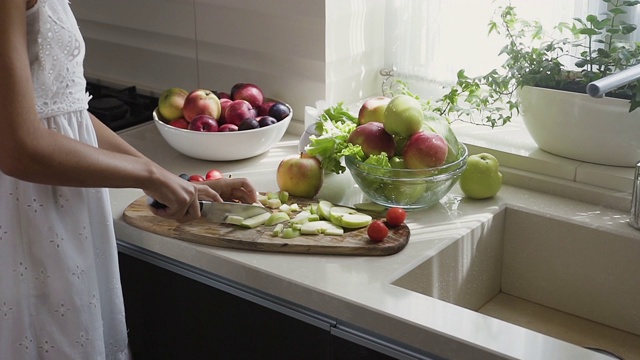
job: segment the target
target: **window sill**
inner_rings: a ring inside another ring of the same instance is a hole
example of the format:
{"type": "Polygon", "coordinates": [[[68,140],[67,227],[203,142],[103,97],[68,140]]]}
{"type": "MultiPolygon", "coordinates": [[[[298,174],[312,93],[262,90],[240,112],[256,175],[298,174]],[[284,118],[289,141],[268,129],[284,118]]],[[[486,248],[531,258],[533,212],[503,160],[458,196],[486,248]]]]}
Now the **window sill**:
{"type": "Polygon", "coordinates": [[[454,121],[452,128],[460,140],[468,146],[470,154],[485,152],[493,154],[500,162],[505,183],[563,197],[625,211],[629,209],[634,172],[633,168],[598,165],[556,156],[539,149],[528,133],[521,119],[517,118],[505,126],[493,128],[454,121]]]}
{"type": "MultiPolygon", "coordinates": [[[[598,165],[565,158],[548,153],[540,149],[530,136],[521,118],[516,118],[505,126],[493,128],[461,122],[453,122],[452,128],[460,141],[468,147],[470,155],[485,152],[493,154],[499,160],[504,183],[515,186],[626,212],[630,210],[631,195],[634,173],[633,168],[598,165]]],[[[327,107],[323,101],[316,103],[317,107],[305,107],[304,124],[300,122],[290,128],[289,132],[298,136],[303,133],[305,128],[314,122],[318,115],[317,108],[327,107]]],[[[362,102],[346,106],[356,114],[362,102]]]]}

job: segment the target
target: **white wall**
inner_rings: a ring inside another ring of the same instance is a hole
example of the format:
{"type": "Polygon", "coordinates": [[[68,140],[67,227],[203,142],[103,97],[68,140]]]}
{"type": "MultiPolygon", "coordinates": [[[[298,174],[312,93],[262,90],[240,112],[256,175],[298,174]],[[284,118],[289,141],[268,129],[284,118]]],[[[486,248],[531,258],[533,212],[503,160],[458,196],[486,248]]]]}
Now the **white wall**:
{"type": "MultiPolygon", "coordinates": [[[[305,106],[315,105],[318,100],[327,99],[331,104],[340,101],[350,102],[380,92],[379,68],[383,65],[384,0],[174,0],[73,0],[72,5],[87,44],[85,70],[87,77],[122,84],[135,85],[142,89],[157,93],[169,87],[177,86],[192,89],[199,87],[227,91],[237,82],[248,82],[258,84],[268,96],[281,99],[292,105],[295,119],[302,120],[305,106]]],[[[301,133],[301,122],[291,126],[294,133],[301,133]]]]}

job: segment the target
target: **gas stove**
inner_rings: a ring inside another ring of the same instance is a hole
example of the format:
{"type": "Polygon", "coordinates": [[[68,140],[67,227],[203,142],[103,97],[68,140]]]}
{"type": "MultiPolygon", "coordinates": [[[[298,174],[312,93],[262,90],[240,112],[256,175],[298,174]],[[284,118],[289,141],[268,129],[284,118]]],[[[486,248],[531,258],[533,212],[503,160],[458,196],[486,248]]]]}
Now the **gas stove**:
{"type": "Polygon", "coordinates": [[[92,97],[89,103],[89,111],[111,129],[117,131],[150,121],[152,120],[152,114],[158,103],[158,97],[139,93],[135,86],[110,86],[89,81],[88,80],[86,90],[92,97]]]}

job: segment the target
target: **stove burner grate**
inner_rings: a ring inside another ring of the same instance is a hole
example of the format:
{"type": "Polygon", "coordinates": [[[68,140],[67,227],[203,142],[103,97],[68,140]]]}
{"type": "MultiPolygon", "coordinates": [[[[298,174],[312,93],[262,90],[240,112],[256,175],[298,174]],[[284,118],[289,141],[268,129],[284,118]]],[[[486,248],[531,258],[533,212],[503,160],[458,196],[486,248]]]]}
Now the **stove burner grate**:
{"type": "Polygon", "coordinates": [[[92,82],[87,82],[87,92],[93,97],[89,102],[89,111],[106,125],[114,131],[122,130],[152,120],[152,115],[153,111],[157,105],[158,99],[157,97],[141,94],[137,90],[135,86],[131,86],[123,88],[117,88],[99,84],[92,82]]]}

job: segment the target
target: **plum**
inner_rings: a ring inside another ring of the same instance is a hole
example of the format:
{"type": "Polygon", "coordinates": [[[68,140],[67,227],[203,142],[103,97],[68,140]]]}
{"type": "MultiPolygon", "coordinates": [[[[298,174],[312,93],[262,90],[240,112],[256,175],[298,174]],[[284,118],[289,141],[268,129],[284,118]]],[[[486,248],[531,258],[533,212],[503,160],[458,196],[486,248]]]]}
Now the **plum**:
{"type": "Polygon", "coordinates": [[[261,116],[257,118],[260,127],[264,127],[275,124],[278,122],[276,119],[270,116],[261,116]]]}
{"type": "Polygon", "coordinates": [[[281,121],[290,115],[290,110],[286,104],[279,102],[274,103],[269,109],[269,113],[268,115],[276,119],[278,122],[281,121]]]}
{"type": "Polygon", "coordinates": [[[255,118],[248,118],[244,120],[243,120],[238,127],[238,130],[242,131],[247,130],[256,129],[260,127],[260,126],[258,122],[255,118]]]}

